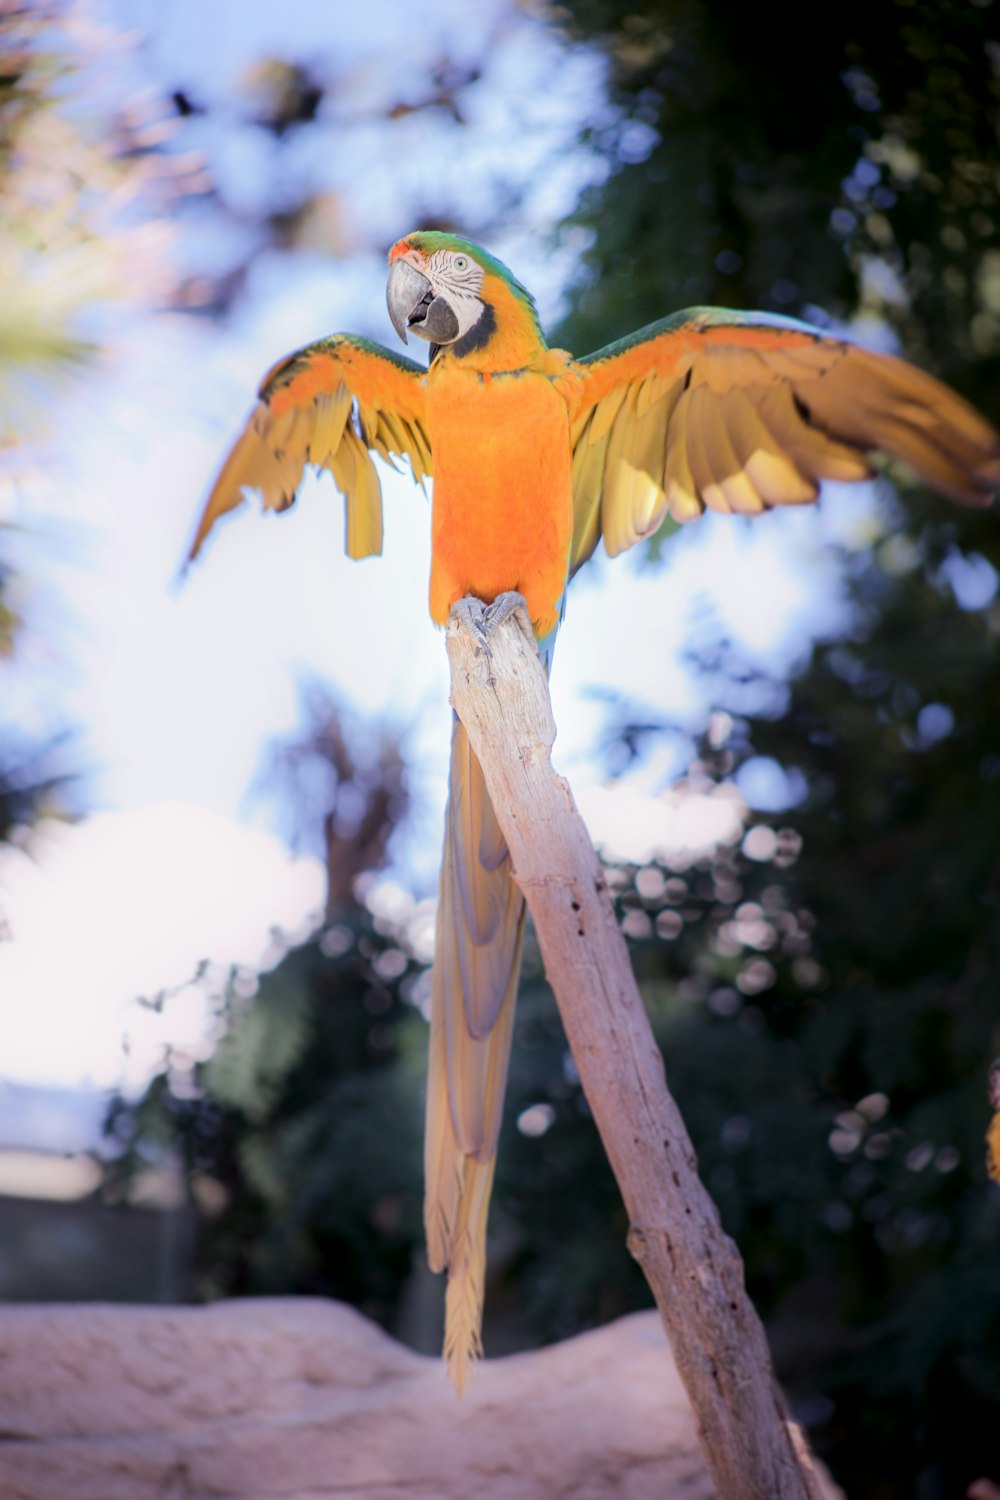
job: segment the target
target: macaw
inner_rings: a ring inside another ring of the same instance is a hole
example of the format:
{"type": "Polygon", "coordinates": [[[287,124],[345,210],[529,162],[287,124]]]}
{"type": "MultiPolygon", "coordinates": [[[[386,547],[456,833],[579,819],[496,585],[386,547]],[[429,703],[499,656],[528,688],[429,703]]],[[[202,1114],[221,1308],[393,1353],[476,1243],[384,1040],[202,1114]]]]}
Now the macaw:
{"type": "MultiPolygon", "coordinates": [[[[258,490],[269,510],[292,505],[307,466],[330,470],[345,501],[346,551],[354,559],[381,552],[382,496],[373,457],[407,460],[417,482],[433,477],[430,615],[440,627],[469,595],[484,607],[471,627],[484,636],[515,592],[522,597],[546,668],[564,609],[567,583],[601,541],[614,557],[663,526],[694,521],[706,508],[740,516],[816,500],[822,480],[860,481],[872,474],[867,455],[878,448],[908,464],[929,485],[963,505],[987,505],[1000,484],[1000,436],[966,402],[933,378],[897,358],[875,353],[790,318],[703,307],[671,315],[581,359],[547,345],[531,294],[493,254],[449,232],[419,231],[400,239],[389,251],[387,301],[390,320],[404,344],[410,332],[430,344],[427,368],[366,339],[346,333],[322,338],[277,363],[262,380],[255,408],[220,470],[197,528],[192,557],[218,518],[242,502],[244,489],[258,490]]],[[[486,1227],[510,1049],[526,909],[478,762],[458,717],[454,721],[433,972],[426,1115],[424,1220],[430,1265],[447,1272],[445,1358],[459,1394],[481,1346],[486,1227]]]]}

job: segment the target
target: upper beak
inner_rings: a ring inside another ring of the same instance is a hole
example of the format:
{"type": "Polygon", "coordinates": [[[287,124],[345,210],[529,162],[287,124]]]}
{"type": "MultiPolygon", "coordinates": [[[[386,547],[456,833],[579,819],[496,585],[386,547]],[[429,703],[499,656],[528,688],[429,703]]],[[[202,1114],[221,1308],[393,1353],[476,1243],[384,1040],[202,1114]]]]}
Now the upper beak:
{"type": "Polygon", "coordinates": [[[396,260],[390,268],[386,289],[387,307],[393,327],[403,342],[407,342],[407,329],[416,310],[431,293],[431,282],[406,260],[396,260]]]}

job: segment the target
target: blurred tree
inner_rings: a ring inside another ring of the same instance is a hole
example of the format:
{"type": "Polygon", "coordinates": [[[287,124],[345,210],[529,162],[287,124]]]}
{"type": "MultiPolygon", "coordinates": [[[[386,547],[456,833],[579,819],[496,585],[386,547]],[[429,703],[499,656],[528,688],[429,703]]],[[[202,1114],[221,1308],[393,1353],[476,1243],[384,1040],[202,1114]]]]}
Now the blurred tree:
{"type": "Polygon", "coordinates": [[[106,1120],[110,1151],[105,1167],[105,1201],[125,1202],[144,1173],[167,1157],[180,1162],[198,1219],[193,1288],[199,1298],[252,1293],[330,1294],[346,1300],[391,1327],[396,1325],[414,1251],[422,1239],[420,1208],[423,1024],[406,999],[422,969],[392,931],[380,930],[365,908],[341,909],[317,935],[290,949],[260,981],[244,973],[203,974],[201,981],[215,1002],[222,1041],[207,1064],[172,1052],[138,1105],[116,1098],[106,1120]]]}
{"type": "Polygon", "coordinates": [[[70,775],[60,763],[60,740],[43,746],[30,742],[20,742],[13,733],[0,736],[0,843],[8,842],[25,830],[39,817],[51,814],[65,806],[65,795],[70,775]]]}
{"type": "MultiPolygon", "coordinates": [[[[296,256],[312,272],[318,256],[327,262],[384,253],[405,227],[453,227],[487,239],[516,210],[522,234],[529,218],[545,226],[545,209],[528,212],[531,156],[541,157],[561,114],[568,116],[563,136],[571,137],[576,101],[543,99],[532,85],[532,57],[553,40],[540,18],[503,4],[483,8],[473,29],[460,33],[449,23],[447,7],[430,7],[409,32],[401,10],[402,30],[359,27],[360,47],[341,46],[342,27],[318,20],[305,57],[293,29],[285,52],[262,53],[236,76],[171,77],[167,85],[172,108],[183,129],[165,151],[194,140],[199,147],[199,194],[188,196],[179,213],[186,270],[174,300],[191,311],[227,317],[253,298],[255,273],[275,255],[284,257],[284,275],[296,256]],[[481,122],[495,110],[498,92],[504,96],[500,109],[516,118],[522,135],[518,153],[497,149],[496,132],[481,122]]],[[[361,303],[354,317],[370,321],[373,334],[380,326],[361,303]]]]}
{"type": "MultiPolygon", "coordinates": [[[[941,733],[948,716],[914,701],[912,678],[845,670],[862,659],[839,642],[824,642],[790,686],[739,673],[729,654],[703,664],[734,711],[716,713],[680,790],[690,795],[785,767],[802,798],[790,813],[752,818],[742,839],[697,858],[672,850],[642,866],[612,865],[609,875],[673,1087],[697,1146],[702,1173],[745,1257],[750,1290],[767,1317],[778,1366],[798,1409],[850,1495],[962,1497],[972,1479],[995,1470],[995,1409],[1000,1390],[1000,1290],[995,1277],[1000,1201],[985,1179],[986,1063],[1000,1041],[995,1002],[1000,944],[996,889],[995,662],[976,640],[980,619],[964,613],[969,648],[960,686],[948,675],[954,733],[941,733]]],[[[548,1337],[646,1302],[645,1289],[621,1252],[624,1220],[546,997],[529,987],[521,1011],[511,1099],[522,1128],[502,1151],[496,1233],[508,1256],[499,1268],[548,1337]]],[[[909,645],[912,675],[926,685],[926,636],[909,645]]],[[[626,725],[626,737],[641,754],[660,728],[626,725]]]]}
{"type": "Polygon", "coordinates": [[[127,302],[169,301],[176,283],[165,252],[170,234],[166,215],[179,198],[203,186],[198,161],[163,151],[164,129],[156,101],[95,108],[83,102],[91,74],[125,45],[119,37],[96,28],[73,33],[71,7],[62,0],[25,4],[18,0],[0,0],[0,264],[6,292],[0,312],[0,448],[12,462],[3,465],[5,476],[24,472],[29,446],[43,436],[52,414],[52,399],[70,377],[98,355],[113,326],[113,310],[127,302]]]}
{"type": "Polygon", "coordinates": [[[571,223],[590,236],[572,312],[562,332],[573,348],[592,348],[670,309],[701,303],[793,311],[810,306],[842,318],[861,311],[885,317],[901,330],[909,353],[974,394],[974,371],[994,374],[1000,349],[1000,238],[996,165],[1000,77],[992,3],[949,6],[934,0],[854,0],[817,14],[806,44],[775,0],[752,7],[715,7],[703,0],[653,0],[638,11],[625,0],[566,0],[554,12],[572,36],[602,43],[610,57],[612,109],[593,122],[589,132],[610,167],[608,179],[591,190],[571,223]]]}
{"type": "MultiPolygon", "coordinates": [[[[1000,1390],[997,1190],[985,1184],[986,1065],[1000,1038],[994,1001],[1000,971],[997,756],[1000,537],[994,516],[946,513],[911,492],[904,510],[885,488],[870,526],[869,547],[842,557],[852,611],[844,638],[818,643],[786,689],[776,683],[734,727],[722,760],[701,749],[716,776],[767,763],[790,774],[800,858],[784,871],[744,857],[731,872],[732,897],[710,891],[708,870],[695,883],[713,903],[694,951],[683,928],[636,946],[654,1006],[665,995],[664,1052],[708,1179],[747,1259],[752,1291],[771,1314],[781,1372],[798,1390],[850,1495],[957,1497],[982,1472],[996,1473],[995,1422],[1000,1390]]],[[[906,352],[951,380],[997,421],[1000,67],[993,6],[886,1],[827,8],[811,22],[808,52],[778,7],[715,7],[698,0],[661,0],[637,12],[619,0],[568,0],[558,13],[571,32],[608,48],[617,113],[594,126],[611,170],[574,220],[590,234],[577,298],[562,335],[574,348],[592,347],[671,308],[701,302],[878,318],[892,325],[906,352]]],[[[717,673],[720,702],[744,703],[722,665],[701,662],[717,673]]],[[[765,830],[747,850],[770,847],[765,830]]]]}
{"type": "Polygon", "coordinates": [[[293,846],[317,846],[326,867],[327,917],[357,905],[354,887],[359,875],[379,869],[386,861],[389,843],[396,828],[406,819],[409,802],[400,743],[392,734],[361,726],[318,682],[311,682],[301,690],[306,727],[302,734],[273,748],[261,779],[261,794],[276,795],[292,820],[291,835],[293,846]]]}
{"type": "Polygon", "coordinates": [[[205,1298],[252,1292],[326,1293],[353,1302],[370,1316],[396,1328],[415,1248],[423,1242],[420,1205],[424,1027],[418,1008],[425,967],[414,948],[426,943],[426,917],[399,888],[381,907],[364,899],[407,804],[399,746],[387,735],[365,731],[313,683],[305,694],[307,726],[300,737],[274,749],[261,789],[280,790],[297,814],[303,836],[321,830],[328,880],[325,920],[317,932],[294,944],[275,933],[275,966],[259,976],[205,967],[198,977],[216,1013],[221,1042],[204,1064],[172,1051],[138,1105],[118,1097],[108,1113],[104,1196],[111,1201],[126,1201],[139,1179],[166,1154],[180,1161],[199,1223],[195,1271],[195,1294],[205,1298]]]}
{"type": "MultiPolygon", "coordinates": [[[[184,188],[185,165],[156,161],[145,121],[125,106],[117,116],[93,118],[80,104],[82,81],[111,38],[95,29],[72,38],[66,29],[70,8],[58,0],[27,4],[0,0],[0,274],[5,292],[0,302],[0,682],[26,650],[21,637],[25,581],[11,559],[18,493],[45,461],[41,447],[54,420],[57,400],[100,354],[113,326],[109,309],[123,302],[167,298],[171,282],[163,254],[166,225],[159,212],[184,188]]],[[[39,745],[0,721],[0,839],[67,804],[62,736],[39,745]]]]}

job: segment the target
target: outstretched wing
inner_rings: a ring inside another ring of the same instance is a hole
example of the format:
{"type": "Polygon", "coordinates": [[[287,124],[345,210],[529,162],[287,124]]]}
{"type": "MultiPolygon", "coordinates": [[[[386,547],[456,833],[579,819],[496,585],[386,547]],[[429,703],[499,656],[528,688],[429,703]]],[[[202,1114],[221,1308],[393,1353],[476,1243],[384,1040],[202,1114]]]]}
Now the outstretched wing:
{"type": "Polygon", "coordinates": [[[573,424],[574,533],[571,562],[574,571],[590,556],[602,534],[608,554],[615,555],[657,530],[668,514],[678,523],[696,518],[705,508],[752,515],[774,506],[815,501],[821,479],[861,480],[871,473],[865,454],[879,448],[909,464],[929,485],[962,504],[986,505],[1000,486],[1000,436],[970,405],[934,378],[896,358],[862,349],[792,319],[699,307],[656,323],[572,365],[582,384],[582,399],[573,424]]]}
{"type": "Polygon", "coordinates": [[[360,336],[337,335],[317,341],[277,363],[264,378],[258,393],[258,402],[222,466],[199,522],[189,556],[193,559],[216,520],[242,502],[244,489],[260,490],[266,509],[284,510],[294,502],[306,465],[330,470],[345,500],[345,547],[350,558],[362,558],[382,551],[382,504],[380,483],[369,453],[376,452],[391,463],[394,456],[409,458],[414,476],[420,483],[431,473],[431,454],[425,428],[425,369],[360,336]]]}

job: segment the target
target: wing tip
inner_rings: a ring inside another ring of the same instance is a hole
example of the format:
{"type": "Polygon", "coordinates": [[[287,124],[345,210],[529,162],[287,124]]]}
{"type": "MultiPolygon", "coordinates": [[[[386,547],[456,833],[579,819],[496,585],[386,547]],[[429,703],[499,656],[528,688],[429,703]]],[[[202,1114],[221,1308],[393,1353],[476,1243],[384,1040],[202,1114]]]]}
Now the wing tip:
{"type": "Polygon", "coordinates": [[[178,583],[185,581],[192,566],[202,553],[209,536],[226,517],[246,503],[246,491],[254,486],[238,485],[234,492],[223,491],[218,481],[211,491],[202,511],[190,543],[179,566],[177,579],[178,583]]]}
{"type": "Polygon", "coordinates": [[[179,575],[182,579],[187,575],[192,565],[198,558],[210,533],[220,516],[211,514],[211,499],[207,504],[198,522],[192,539],[185,553],[179,569],[179,575]]]}

